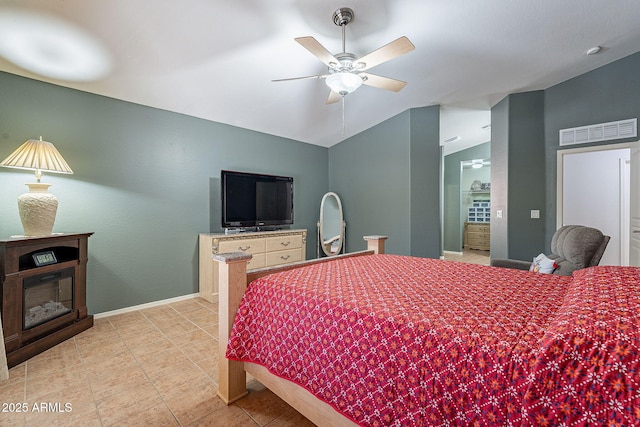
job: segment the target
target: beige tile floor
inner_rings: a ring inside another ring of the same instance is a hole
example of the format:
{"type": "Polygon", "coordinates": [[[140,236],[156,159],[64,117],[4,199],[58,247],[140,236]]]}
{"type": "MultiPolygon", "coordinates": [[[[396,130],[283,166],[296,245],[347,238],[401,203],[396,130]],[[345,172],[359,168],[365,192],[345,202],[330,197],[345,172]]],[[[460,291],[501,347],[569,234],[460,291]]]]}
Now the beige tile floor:
{"type": "Polygon", "coordinates": [[[9,381],[0,384],[0,426],[221,426],[256,427],[314,426],[310,422],[255,380],[248,380],[249,395],[233,405],[227,407],[216,397],[217,383],[217,307],[200,298],[196,298],[95,320],[94,327],[11,369],[9,381]]]}
{"type": "MultiPolygon", "coordinates": [[[[0,384],[0,426],[219,426],[256,427],[314,426],[310,422],[255,380],[248,380],[249,395],[233,405],[227,407],[216,397],[217,383],[217,306],[200,298],[196,298],[94,320],[94,327],[11,369],[9,381],[0,384]]],[[[446,255],[447,259],[484,264],[489,262],[488,251],[466,251],[461,255],[446,255]]]]}
{"type": "Polygon", "coordinates": [[[448,252],[445,253],[444,257],[446,260],[459,261],[476,264],[489,265],[490,261],[490,252],[488,251],[468,249],[463,249],[463,252],[460,254],[448,252]]]}

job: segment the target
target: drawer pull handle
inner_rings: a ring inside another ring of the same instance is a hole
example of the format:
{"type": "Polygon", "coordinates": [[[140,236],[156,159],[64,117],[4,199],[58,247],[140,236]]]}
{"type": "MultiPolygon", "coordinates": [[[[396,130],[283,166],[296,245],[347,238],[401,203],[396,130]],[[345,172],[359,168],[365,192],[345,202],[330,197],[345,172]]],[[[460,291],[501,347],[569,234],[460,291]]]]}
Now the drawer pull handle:
{"type": "Polygon", "coordinates": [[[283,260],[288,260],[290,257],[290,255],[285,255],[287,256],[281,256],[279,257],[283,260]]]}
{"type": "Polygon", "coordinates": [[[251,246],[247,246],[243,248],[242,246],[239,246],[238,249],[243,252],[248,251],[246,250],[250,249],[251,246]]]}
{"type": "Polygon", "coordinates": [[[286,247],[290,245],[291,242],[289,241],[285,241],[287,242],[281,242],[281,245],[286,247]]]}

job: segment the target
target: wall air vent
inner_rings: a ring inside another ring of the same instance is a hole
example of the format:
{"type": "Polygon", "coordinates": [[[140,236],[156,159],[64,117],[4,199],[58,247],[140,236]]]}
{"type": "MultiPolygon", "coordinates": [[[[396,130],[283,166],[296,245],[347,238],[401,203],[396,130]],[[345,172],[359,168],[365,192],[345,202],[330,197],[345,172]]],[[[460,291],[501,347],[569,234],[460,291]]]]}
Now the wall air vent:
{"type": "Polygon", "coordinates": [[[573,128],[563,129],[559,131],[559,145],[561,146],[597,142],[611,140],[637,137],[637,118],[611,122],[573,128]]]}

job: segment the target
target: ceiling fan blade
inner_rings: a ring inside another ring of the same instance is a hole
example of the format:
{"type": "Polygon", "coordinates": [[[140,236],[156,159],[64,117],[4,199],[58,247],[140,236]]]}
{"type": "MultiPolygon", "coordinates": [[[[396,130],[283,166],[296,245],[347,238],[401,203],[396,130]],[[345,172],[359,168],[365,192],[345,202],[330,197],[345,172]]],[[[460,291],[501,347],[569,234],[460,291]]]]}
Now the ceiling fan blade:
{"type": "Polygon", "coordinates": [[[392,91],[397,92],[401,90],[405,87],[407,83],[403,81],[398,80],[367,73],[361,73],[360,76],[363,77],[363,84],[374,87],[392,91]]]}
{"type": "Polygon", "coordinates": [[[295,40],[309,51],[315,56],[328,66],[332,66],[332,64],[338,64],[339,62],[335,57],[314,38],[310,36],[295,38],[295,40]]]}
{"type": "Polygon", "coordinates": [[[409,52],[415,49],[415,47],[407,37],[403,36],[385,45],[355,61],[356,66],[358,71],[363,71],[385,62],[409,52]],[[363,64],[362,68],[360,68],[359,64],[363,64]]]}
{"type": "Polygon", "coordinates": [[[323,75],[319,75],[307,76],[290,78],[278,79],[273,79],[272,82],[278,82],[295,80],[312,79],[317,79],[326,78],[327,74],[323,75]]]}
{"type": "Polygon", "coordinates": [[[340,101],[341,97],[341,95],[332,90],[329,95],[328,100],[327,98],[326,104],[332,104],[337,102],[340,101]]]}

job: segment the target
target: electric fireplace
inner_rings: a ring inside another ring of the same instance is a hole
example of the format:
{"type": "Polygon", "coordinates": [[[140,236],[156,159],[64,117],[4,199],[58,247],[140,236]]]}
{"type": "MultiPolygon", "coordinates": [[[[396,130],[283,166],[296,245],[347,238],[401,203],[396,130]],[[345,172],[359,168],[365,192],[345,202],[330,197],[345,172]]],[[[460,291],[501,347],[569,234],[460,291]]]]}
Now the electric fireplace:
{"type": "Polygon", "coordinates": [[[12,367],[92,326],[94,317],[88,314],[86,303],[86,285],[87,241],[92,232],[82,234],[63,234],[41,237],[25,237],[0,240],[0,279],[2,286],[0,310],[1,310],[4,339],[8,365],[12,367]]]}
{"type": "Polygon", "coordinates": [[[23,298],[22,308],[23,314],[23,320],[22,329],[27,330],[68,313],[72,312],[74,307],[73,302],[73,288],[74,268],[68,268],[63,270],[41,274],[23,279],[23,298]]]}

